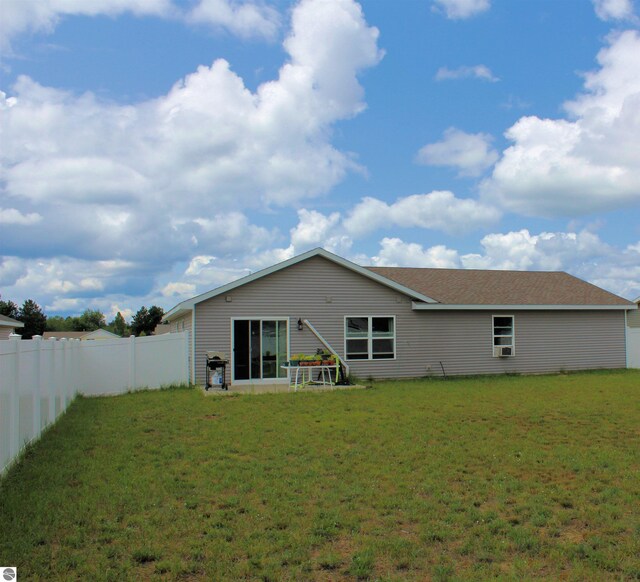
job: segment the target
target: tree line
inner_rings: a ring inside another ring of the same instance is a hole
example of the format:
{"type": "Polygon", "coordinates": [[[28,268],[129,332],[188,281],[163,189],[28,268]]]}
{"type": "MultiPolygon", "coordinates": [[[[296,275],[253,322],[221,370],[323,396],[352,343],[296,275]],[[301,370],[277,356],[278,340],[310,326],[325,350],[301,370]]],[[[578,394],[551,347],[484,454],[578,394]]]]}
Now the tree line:
{"type": "Polygon", "coordinates": [[[90,332],[99,329],[104,329],[122,337],[151,335],[161,320],[164,314],[164,310],[154,305],[149,308],[142,306],[136,313],[128,324],[119,311],[113,320],[107,323],[105,315],[98,310],[86,309],[81,315],[64,317],[57,315],[47,316],[39,305],[32,299],[26,299],[21,307],[10,300],[3,300],[0,295],[0,314],[18,320],[24,324],[24,328],[19,328],[23,339],[30,339],[35,335],[42,335],[46,331],[59,331],[90,332]]]}

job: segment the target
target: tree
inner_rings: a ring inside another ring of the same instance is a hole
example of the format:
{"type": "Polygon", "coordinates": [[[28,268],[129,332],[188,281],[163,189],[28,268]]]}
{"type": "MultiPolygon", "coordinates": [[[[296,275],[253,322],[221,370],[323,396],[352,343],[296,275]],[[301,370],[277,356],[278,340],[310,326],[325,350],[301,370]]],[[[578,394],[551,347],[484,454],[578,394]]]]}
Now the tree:
{"type": "Polygon", "coordinates": [[[112,327],[113,333],[122,337],[126,337],[125,336],[127,329],[126,321],[119,311],[110,325],[112,327]]]}
{"type": "Polygon", "coordinates": [[[153,333],[157,325],[161,323],[164,312],[162,308],[156,306],[152,306],[149,310],[150,322],[150,332],[153,333]]]}
{"type": "Polygon", "coordinates": [[[42,311],[40,307],[35,301],[28,299],[23,304],[18,313],[17,319],[24,323],[24,327],[22,331],[22,339],[30,339],[35,335],[42,335],[46,328],[47,317],[42,311]]]}
{"type": "Polygon", "coordinates": [[[7,301],[2,300],[0,295],[0,314],[13,319],[18,319],[19,310],[17,305],[12,301],[9,300],[7,301]]]}
{"type": "Polygon", "coordinates": [[[65,318],[61,316],[55,315],[57,316],[51,316],[47,318],[46,327],[46,331],[70,331],[71,329],[69,326],[69,318],[65,318]]]}
{"type": "Polygon", "coordinates": [[[164,312],[162,308],[154,306],[148,309],[143,305],[132,318],[131,323],[131,330],[134,335],[139,336],[144,332],[145,335],[151,335],[156,327],[160,322],[164,314],[164,312]]]}
{"type": "Polygon", "coordinates": [[[86,309],[81,316],[75,318],[75,331],[93,331],[106,326],[106,319],[104,314],[98,310],[94,310],[86,309]]]}

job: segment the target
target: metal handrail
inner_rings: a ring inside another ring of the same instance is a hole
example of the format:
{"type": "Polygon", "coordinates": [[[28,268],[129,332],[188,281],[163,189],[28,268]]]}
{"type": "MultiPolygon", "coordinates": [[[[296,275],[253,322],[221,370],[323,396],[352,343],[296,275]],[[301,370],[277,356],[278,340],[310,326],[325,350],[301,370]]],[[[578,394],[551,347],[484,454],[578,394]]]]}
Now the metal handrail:
{"type": "Polygon", "coordinates": [[[308,319],[304,319],[303,322],[310,330],[323,345],[336,357],[337,361],[340,365],[344,366],[346,378],[349,376],[349,366],[337,353],[333,348],[322,336],[317,330],[309,321],[308,319]]]}

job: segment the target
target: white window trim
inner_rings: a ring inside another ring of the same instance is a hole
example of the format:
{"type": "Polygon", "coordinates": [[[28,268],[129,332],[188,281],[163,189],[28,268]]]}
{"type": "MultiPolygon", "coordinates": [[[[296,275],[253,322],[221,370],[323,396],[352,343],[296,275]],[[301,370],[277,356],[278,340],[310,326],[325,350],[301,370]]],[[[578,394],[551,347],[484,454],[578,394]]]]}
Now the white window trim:
{"type": "Polygon", "coordinates": [[[504,358],[514,357],[516,353],[516,331],[515,316],[510,314],[493,314],[491,322],[491,342],[492,356],[495,358],[501,357],[504,358]],[[495,319],[501,317],[510,317],[512,320],[512,324],[511,345],[506,346],[495,346],[494,342],[496,337],[495,330],[495,319]],[[499,356],[496,351],[496,347],[510,347],[512,351],[511,355],[507,356],[499,356]]]}
{"type": "Polygon", "coordinates": [[[351,362],[377,362],[394,361],[397,357],[397,334],[396,315],[348,315],[344,317],[343,327],[344,343],[344,352],[346,361],[351,362]],[[359,339],[357,338],[347,338],[347,320],[354,318],[365,318],[369,320],[369,330],[367,338],[368,348],[368,357],[359,359],[348,359],[347,342],[348,339],[359,339]],[[372,319],[374,318],[387,318],[393,320],[393,358],[372,358],[373,354],[372,319]]]}

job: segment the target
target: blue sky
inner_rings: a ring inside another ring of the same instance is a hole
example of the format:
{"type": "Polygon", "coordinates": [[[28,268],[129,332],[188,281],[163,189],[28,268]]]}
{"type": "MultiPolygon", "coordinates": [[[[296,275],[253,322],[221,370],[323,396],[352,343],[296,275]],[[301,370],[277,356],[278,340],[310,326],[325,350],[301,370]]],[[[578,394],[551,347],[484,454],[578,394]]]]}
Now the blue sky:
{"type": "Polygon", "coordinates": [[[171,308],[178,301],[320,245],[360,264],[466,268],[565,270],[630,299],[640,296],[640,40],[638,8],[632,0],[402,0],[318,0],[288,1],[178,0],[4,0],[0,30],[0,292],[5,300],[36,299],[48,313],[75,314],[89,307],[127,315],[145,303],[171,308]]]}

